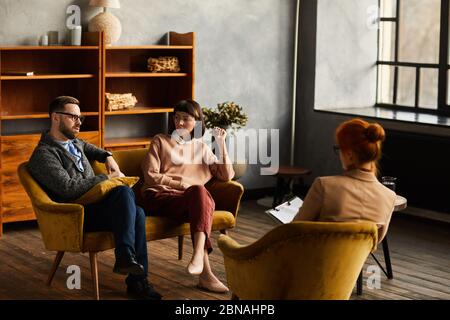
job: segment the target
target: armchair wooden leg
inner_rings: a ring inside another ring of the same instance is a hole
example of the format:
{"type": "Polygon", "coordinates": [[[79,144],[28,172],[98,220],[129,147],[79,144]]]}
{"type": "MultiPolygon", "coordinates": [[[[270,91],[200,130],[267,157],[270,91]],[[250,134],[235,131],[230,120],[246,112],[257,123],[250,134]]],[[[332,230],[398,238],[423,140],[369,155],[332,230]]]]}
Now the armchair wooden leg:
{"type": "Polygon", "coordinates": [[[89,252],[91,269],[91,274],[93,282],[94,290],[94,298],[97,300],[99,300],[99,293],[98,274],[97,256],[97,252],[89,252]]]}
{"type": "Polygon", "coordinates": [[[178,236],[178,260],[182,260],[183,254],[183,250],[184,236],[182,235],[180,236],[178,236]]]}
{"type": "Polygon", "coordinates": [[[47,286],[50,286],[56,272],[63,257],[65,252],[63,251],[58,251],[56,255],[55,259],[53,263],[52,268],[48,277],[47,282],[46,281],[47,286]]]}
{"type": "Polygon", "coordinates": [[[227,230],[226,229],[222,229],[221,231],[220,229],[220,233],[226,235],[227,235],[227,230]]]}

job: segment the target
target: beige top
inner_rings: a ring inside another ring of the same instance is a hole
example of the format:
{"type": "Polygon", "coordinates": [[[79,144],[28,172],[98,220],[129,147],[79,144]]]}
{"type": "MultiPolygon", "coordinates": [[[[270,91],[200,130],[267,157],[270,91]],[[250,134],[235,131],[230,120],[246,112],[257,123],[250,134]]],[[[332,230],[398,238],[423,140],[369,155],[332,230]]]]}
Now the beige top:
{"type": "Polygon", "coordinates": [[[232,179],[234,175],[234,171],[225,147],[222,145],[223,154],[220,157],[225,160],[220,161],[207,145],[201,139],[192,139],[191,141],[181,144],[170,136],[165,134],[158,134],[153,138],[147,154],[142,163],[142,167],[145,181],[142,191],[149,190],[158,191],[165,190],[169,191],[178,190],[184,190],[193,185],[203,185],[209,181],[213,176],[220,180],[227,181],[232,179]]]}
{"type": "Polygon", "coordinates": [[[373,173],[360,170],[352,170],[344,173],[342,176],[336,176],[320,177],[315,180],[308,193],[301,208],[296,216],[295,220],[318,221],[368,221],[375,222],[379,228],[378,240],[380,243],[386,234],[394,208],[396,194],[378,181],[373,173]]]}

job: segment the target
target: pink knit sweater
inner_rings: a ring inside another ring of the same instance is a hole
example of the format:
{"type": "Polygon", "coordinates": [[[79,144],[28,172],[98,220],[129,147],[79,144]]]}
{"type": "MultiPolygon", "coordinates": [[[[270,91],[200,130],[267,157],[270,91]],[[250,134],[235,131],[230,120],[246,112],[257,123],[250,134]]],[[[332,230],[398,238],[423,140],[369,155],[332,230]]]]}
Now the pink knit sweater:
{"type": "Polygon", "coordinates": [[[184,190],[193,185],[203,185],[209,181],[213,176],[220,180],[227,181],[232,179],[234,175],[234,171],[226,150],[227,149],[222,146],[224,160],[220,161],[207,145],[199,139],[194,139],[181,145],[167,134],[158,134],[152,140],[147,154],[142,163],[142,168],[145,180],[142,191],[151,190],[156,191],[167,190],[165,191],[184,190]]]}

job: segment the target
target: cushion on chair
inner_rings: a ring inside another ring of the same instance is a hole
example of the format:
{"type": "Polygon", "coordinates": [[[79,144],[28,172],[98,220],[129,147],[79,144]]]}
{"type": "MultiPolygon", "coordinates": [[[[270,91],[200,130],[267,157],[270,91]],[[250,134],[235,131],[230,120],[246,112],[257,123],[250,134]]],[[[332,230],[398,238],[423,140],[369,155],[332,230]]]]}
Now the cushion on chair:
{"type": "MultiPolygon", "coordinates": [[[[215,202],[217,211],[215,211],[212,226],[213,231],[233,228],[236,224],[236,218],[241,198],[244,191],[242,185],[234,181],[224,182],[213,179],[205,186],[211,194],[215,202]]],[[[123,173],[128,176],[138,176],[142,179],[132,187],[136,197],[136,203],[143,208],[143,200],[141,194],[141,190],[144,180],[141,164],[148,151],[147,149],[133,149],[131,150],[122,150],[113,152],[113,156],[123,173]]],[[[148,216],[146,222],[146,233],[147,241],[156,240],[190,234],[189,223],[177,222],[172,219],[159,216],[148,216]]],[[[103,173],[107,173],[104,164],[93,161],[92,165],[96,174],[103,173]]]]}
{"type": "MultiPolygon", "coordinates": [[[[150,216],[146,218],[146,233],[147,241],[157,240],[166,238],[175,237],[182,235],[190,235],[190,227],[189,223],[177,222],[173,219],[159,216],[150,216]]],[[[214,211],[213,224],[212,231],[234,228],[236,221],[234,217],[230,212],[226,211],[214,211]]]]}
{"type": "Polygon", "coordinates": [[[107,194],[115,188],[119,186],[127,186],[131,188],[139,181],[139,177],[118,177],[106,180],[105,180],[97,184],[93,187],[81,197],[72,202],[83,205],[88,205],[94,203],[99,202],[105,198],[107,194]]]}

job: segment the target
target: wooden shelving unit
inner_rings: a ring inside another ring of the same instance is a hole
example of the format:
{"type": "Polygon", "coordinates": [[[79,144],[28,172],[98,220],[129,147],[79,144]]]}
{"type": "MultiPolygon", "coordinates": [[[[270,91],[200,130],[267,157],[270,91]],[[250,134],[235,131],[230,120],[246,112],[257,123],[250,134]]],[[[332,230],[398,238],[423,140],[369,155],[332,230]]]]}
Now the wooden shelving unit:
{"type": "Polygon", "coordinates": [[[153,135],[162,131],[161,126],[167,127],[168,113],[173,111],[173,105],[178,101],[184,99],[194,99],[195,61],[195,33],[180,34],[170,31],[169,36],[169,45],[133,46],[112,46],[104,48],[104,67],[105,73],[103,89],[104,93],[132,93],[138,100],[136,107],[128,110],[106,111],[106,102],[103,100],[103,129],[102,134],[104,147],[109,150],[137,148],[147,148],[153,135]],[[152,73],[147,70],[147,58],[160,56],[176,56],[180,63],[181,71],[177,73],[152,73]],[[133,127],[139,128],[139,130],[123,130],[127,126],[131,126],[131,122],[133,127]]]}
{"type": "Polygon", "coordinates": [[[161,113],[172,112],[174,108],[166,107],[136,107],[132,109],[131,109],[112,111],[105,111],[105,115],[109,116],[124,115],[145,114],[157,113],[161,113]]]}
{"type": "MultiPolygon", "coordinates": [[[[21,112],[12,115],[0,114],[0,120],[5,120],[26,119],[46,119],[50,118],[48,113],[43,113],[39,112],[33,113],[32,112],[21,114],[19,113],[21,112]]],[[[83,112],[83,115],[87,117],[90,116],[94,116],[98,117],[100,113],[98,112],[83,112]]]]}
{"type": "Polygon", "coordinates": [[[105,142],[105,147],[108,148],[115,149],[113,148],[129,149],[133,149],[137,147],[145,146],[149,146],[151,141],[151,137],[133,137],[131,138],[116,138],[106,139],[105,142]]]}
{"type": "Polygon", "coordinates": [[[32,76],[0,76],[0,80],[33,80],[52,79],[81,79],[94,78],[97,76],[94,74],[36,74],[32,76]]]}
{"type": "Polygon", "coordinates": [[[81,113],[87,117],[81,128],[80,138],[110,150],[144,148],[149,146],[152,136],[163,131],[167,127],[168,113],[173,111],[173,104],[181,99],[194,99],[195,59],[195,33],[180,34],[173,32],[169,33],[170,40],[168,45],[134,46],[105,46],[102,33],[83,33],[82,46],[18,46],[0,47],[0,224],[0,237],[3,223],[36,219],[27,195],[20,185],[16,171],[19,164],[28,160],[40,139],[41,132],[49,126],[48,103],[57,96],[66,95],[73,96],[80,100],[81,113]],[[134,109],[115,111],[105,111],[105,92],[116,93],[132,93],[137,97],[138,103],[134,109]],[[148,57],[175,56],[180,60],[181,71],[177,73],[151,73],[146,69],[148,57]],[[34,76],[11,75],[5,73],[18,70],[23,71],[33,71],[34,76]]]}
{"type": "Polygon", "coordinates": [[[122,72],[112,72],[106,74],[107,79],[108,78],[139,78],[158,77],[162,78],[167,77],[186,77],[189,75],[186,73],[161,73],[141,72],[128,72],[130,73],[122,72]]]}
{"type": "Polygon", "coordinates": [[[17,174],[17,168],[20,163],[27,161],[40,139],[43,128],[48,127],[48,103],[57,96],[66,95],[77,97],[80,101],[82,112],[87,117],[79,137],[97,145],[101,146],[102,94],[102,85],[103,81],[102,64],[103,35],[99,33],[83,33],[82,46],[20,46],[0,47],[0,205],[0,236],[3,223],[36,219],[27,195],[21,186],[17,174]],[[13,71],[34,71],[34,76],[18,76],[4,74],[13,71]]]}

